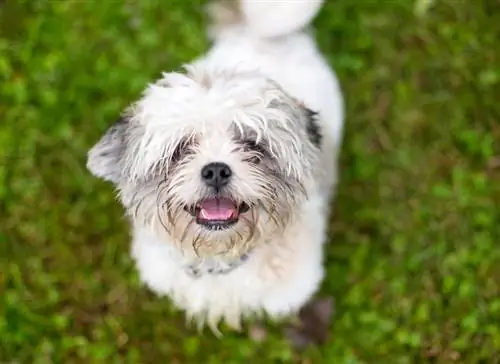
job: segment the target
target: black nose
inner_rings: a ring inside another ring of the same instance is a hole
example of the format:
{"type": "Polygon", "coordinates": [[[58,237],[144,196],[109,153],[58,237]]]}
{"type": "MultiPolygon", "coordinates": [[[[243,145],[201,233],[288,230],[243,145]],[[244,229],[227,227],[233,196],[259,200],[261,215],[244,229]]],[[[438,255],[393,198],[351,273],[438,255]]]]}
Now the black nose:
{"type": "Polygon", "coordinates": [[[229,182],[232,172],[230,168],[227,164],[219,162],[213,162],[215,163],[210,163],[204,166],[201,171],[201,176],[203,180],[207,185],[212,187],[219,188],[225,186],[229,182]]]}

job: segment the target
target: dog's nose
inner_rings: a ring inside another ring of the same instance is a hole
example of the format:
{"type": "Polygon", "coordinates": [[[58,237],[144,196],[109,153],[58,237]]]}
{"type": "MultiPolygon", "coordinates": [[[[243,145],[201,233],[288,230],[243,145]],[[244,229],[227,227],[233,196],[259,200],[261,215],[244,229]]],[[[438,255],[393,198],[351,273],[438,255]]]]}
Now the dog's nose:
{"type": "Polygon", "coordinates": [[[225,186],[229,182],[231,175],[232,177],[232,172],[230,168],[227,164],[219,162],[213,162],[215,163],[210,163],[204,166],[201,171],[201,176],[203,180],[207,185],[215,188],[219,188],[225,186]]]}

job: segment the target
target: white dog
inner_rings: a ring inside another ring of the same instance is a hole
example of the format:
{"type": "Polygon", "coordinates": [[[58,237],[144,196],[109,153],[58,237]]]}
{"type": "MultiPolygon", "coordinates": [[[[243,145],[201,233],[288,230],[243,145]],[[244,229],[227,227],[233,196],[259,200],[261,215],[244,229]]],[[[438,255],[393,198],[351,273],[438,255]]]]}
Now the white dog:
{"type": "Polygon", "coordinates": [[[161,79],[147,88],[142,97],[125,111],[120,119],[88,153],[88,168],[93,174],[114,183],[133,226],[132,252],[141,278],[156,294],[166,295],[191,318],[202,324],[208,323],[215,332],[221,319],[238,329],[241,319],[253,314],[264,313],[275,319],[296,313],[318,289],[323,276],[322,259],[330,201],[336,180],[337,158],[341,141],[343,117],[343,101],[336,77],[319,52],[308,26],[321,7],[321,0],[241,0],[212,4],[209,9],[213,21],[208,32],[214,43],[206,55],[185,67],[185,72],[164,73],[161,79]]]}

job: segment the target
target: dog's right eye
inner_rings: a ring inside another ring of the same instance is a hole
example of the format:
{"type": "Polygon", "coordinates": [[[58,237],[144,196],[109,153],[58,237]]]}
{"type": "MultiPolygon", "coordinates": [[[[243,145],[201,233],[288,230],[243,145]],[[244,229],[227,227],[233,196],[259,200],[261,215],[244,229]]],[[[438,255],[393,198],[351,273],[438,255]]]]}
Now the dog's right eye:
{"type": "Polygon", "coordinates": [[[184,146],[180,145],[178,146],[177,146],[172,155],[170,159],[171,162],[173,163],[177,162],[182,158],[183,152],[183,147],[184,146]]]}
{"type": "Polygon", "coordinates": [[[190,148],[190,144],[186,141],[181,141],[177,146],[171,156],[170,161],[171,163],[175,163],[181,160],[185,155],[189,153],[190,148]]]}

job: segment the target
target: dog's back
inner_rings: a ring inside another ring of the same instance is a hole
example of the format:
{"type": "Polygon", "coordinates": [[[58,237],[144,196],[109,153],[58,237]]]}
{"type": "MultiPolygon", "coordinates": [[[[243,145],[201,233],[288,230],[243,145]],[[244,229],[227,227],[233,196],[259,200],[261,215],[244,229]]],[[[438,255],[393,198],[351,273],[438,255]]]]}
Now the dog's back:
{"type": "Polygon", "coordinates": [[[258,37],[265,38],[274,38],[286,36],[306,28],[319,11],[324,0],[274,1],[236,0],[220,0],[210,3],[207,9],[211,19],[210,30],[211,36],[215,38],[222,36],[226,33],[234,32],[235,28],[244,29],[258,37]]]}
{"type": "Polygon", "coordinates": [[[343,101],[339,85],[335,73],[324,59],[317,47],[310,30],[310,24],[323,4],[322,0],[275,1],[235,0],[221,0],[209,4],[208,11],[211,21],[208,32],[213,41],[213,46],[201,61],[212,64],[217,68],[234,69],[248,68],[257,70],[278,83],[291,95],[311,109],[319,113],[321,132],[324,138],[323,159],[322,163],[325,167],[325,175],[323,179],[323,188],[327,191],[331,191],[336,179],[336,159],[340,146],[343,127],[343,101]]]}

